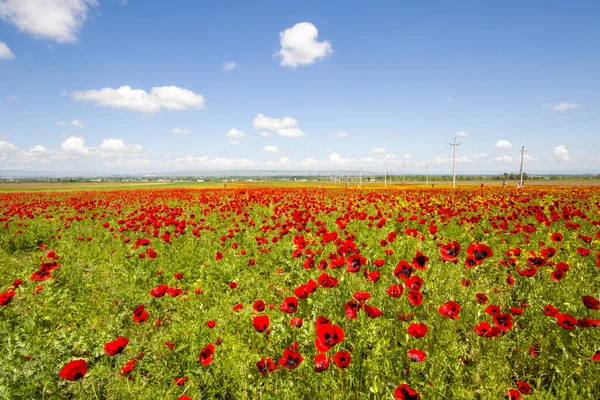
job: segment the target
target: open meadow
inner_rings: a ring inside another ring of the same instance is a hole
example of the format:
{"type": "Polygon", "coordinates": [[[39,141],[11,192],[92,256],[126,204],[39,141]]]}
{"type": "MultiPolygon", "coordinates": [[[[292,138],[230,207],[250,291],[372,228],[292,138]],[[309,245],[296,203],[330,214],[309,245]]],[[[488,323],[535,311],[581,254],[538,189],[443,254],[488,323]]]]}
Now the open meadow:
{"type": "Polygon", "coordinates": [[[445,187],[357,188],[243,187],[214,188],[148,186],[143,188],[54,188],[29,187],[17,192],[10,186],[0,196],[0,398],[9,399],[473,399],[600,399],[600,189],[596,186],[529,186],[524,190],[487,185],[452,188],[445,187]]]}

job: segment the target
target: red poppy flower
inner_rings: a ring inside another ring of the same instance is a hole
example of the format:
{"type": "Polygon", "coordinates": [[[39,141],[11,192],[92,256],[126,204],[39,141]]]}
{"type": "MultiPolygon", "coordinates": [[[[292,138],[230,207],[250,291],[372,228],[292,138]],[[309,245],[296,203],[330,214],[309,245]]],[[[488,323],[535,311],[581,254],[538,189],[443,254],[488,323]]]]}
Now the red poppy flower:
{"type": "Polygon", "coordinates": [[[422,296],[421,292],[415,290],[411,290],[408,294],[407,297],[408,301],[414,306],[418,306],[418,305],[422,304],[422,296]]]}
{"type": "Polygon", "coordinates": [[[341,327],[330,322],[322,319],[318,319],[316,329],[317,338],[315,340],[315,347],[319,352],[324,353],[331,349],[334,345],[342,342],[345,336],[345,334],[341,327]]]}
{"type": "Polygon", "coordinates": [[[264,376],[268,374],[277,370],[279,370],[277,366],[271,359],[267,357],[268,358],[263,358],[259,361],[256,364],[257,367],[260,373],[264,376]]]}
{"type": "Polygon", "coordinates": [[[296,288],[294,291],[295,296],[301,299],[305,299],[311,294],[315,292],[317,287],[316,282],[311,279],[307,282],[307,283],[296,288]]]}
{"type": "Polygon", "coordinates": [[[255,329],[259,332],[263,332],[268,328],[270,323],[270,319],[268,315],[261,315],[259,316],[255,316],[253,319],[253,325],[255,329]]]}
{"type": "Polygon", "coordinates": [[[557,319],[557,324],[561,326],[563,328],[569,330],[575,330],[575,326],[576,326],[578,322],[576,318],[567,314],[558,314],[557,319]]]}
{"type": "Polygon", "coordinates": [[[530,347],[529,352],[531,356],[535,358],[539,357],[540,353],[540,345],[538,344],[534,344],[534,345],[530,347]]]}
{"type": "Polygon", "coordinates": [[[348,318],[352,319],[356,319],[357,317],[357,313],[359,310],[361,306],[358,302],[354,300],[349,300],[345,305],[345,313],[348,318]]]}
{"type": "Polygon", "coordinates": [[[487,322],[484,321],[479,324],[476,324],[474,328],[475,333],[480,336],[488,338],[492,337],[496,337],[500,335],[502,331],[497,327],[496,326],[492,326],[487,322]]]}
{"type": "Polygon", "coordinates": [[[343,369],[344,369],[350,365],[351,361],[351,354],[345,351],[341,351],[336,353],[333,357],[334,362],[338,368],[343,369]]]}
{"type": "Polygon", "coordinates": [[[600,361],[600,350],[597,350],[595,354],[590,358],[595,361],[600,361]]]}
{"type": "Polygon", "coordinates": [[[327,370],[328,369],[331,358],[326,356],[326,355],[320,353],[316,355],[315,354],[314,361],[315,365],[314,372],[322,372],[327,370]]]}
{"type": "Polygon", "coordinates": [[[477,293],[476,296],[476,302],[481,305],[482,305],[486,304],[488,300],[488,296],[482,293],[477,293]]]}
{"type": "Polygon", "coordinates": [[[185,377],[178,377],[174,378],[174,381],[175,385],[179,386],[183,386],[188,380],[188,376],[183,376],[185,377]]]}
{"type": "Polygon", "coordinates": [[[419,291],[421,289],[423,282],[422,278],[418,276],[412,276],[412,277],[406,280],[405,282],[405,286],[411,290],[419,291]]]}
{"type": "Polygon", "coordinates": [[[365,292],[362,292],[358,291],[360,292],[355,292],[352,297],[358,301],[365,301],[371,298],[371,296],[369,293],[365,292]]]}
{"type": "Polygon", "coordinates": [[[223,258],[223,254],[221,252],[217,251],[215,256],[215,260],[218,261],[219,261],[223,258]]]}
{"type": "Polygon", "coordinates": [[[518,381],[517,384],[517,389],[523,394],[527,394],[531,393],[531,385],[529,385],[529,383],[521,381],[518,381]]]}
{"type": "Polygon", "coordinates": [[[449,242],[441,247],[440,249],[440,253],[443,261],[455,261],[460,252],[460,244],[456,241],[453,242],[449,242]]]}
{"type": "Polygon", "coordinates": [[[366,268],[364,271],[364,275],[367,280],[374,283],[378,282],[380,278],[380,272],[378,271],[367,272],[366,268]]]}
{"type": "Polygon", "coordinates": [[[410,361],[415,362],[421,362],[425,360],[426,359],[426,355],[423,351],[416,349],[411,349],[409,350],[408,351],[408,357],[410,361]]]}
{"type": "Polygon", "coordinates": [[[215,346],[211,343],[209,343],[202,349],[200,353],[198,362],[204,366],[208,366],[213,360],[213,355],[215,350],[215,346]]]}
{"type": "Polygon", "coordinates": [[[420,394],[416,391],[411,388],[406,384],[402,384],[397,387],[394,392],[394,398],[397,400],[421,400],[420,394]]]}
{"type": "Polygon", "coordinates": [[[298,328],[302,327],[303,323],[303,319],[298,317],[295,317],[290,320],[290,326],[298,328]]]}
{"type": "Polygon", "coordinates": [[[511,400],[518,400],[520,399],[520,395],[519,391],[514,389],[510,389],[509,391],[508,389],[508,399],[511,400]]]}
{"type": "Polygon", "coordinates": [[[279,361],[280,366],[284,367],[284,368],[292,370],[296,368],[304,359],[301,354],[297,352],[298,346],[295,341],[288,349],[284,350],[283,354],[279,361]]]}
{"type": "Polygon", "coordinates": [[[215,327],[216,323],[214,320],[209,320],[206,325],[211,329],[215,327]]]}
{"type": "Polygon", "coordinates": [[[285,298],[283,303],[279,306],[282,312],[291,313],[297,312],[296,311],[298,307],[298,302],[296,298],[290,296],[285,298]]]}
{"type": "Polygon", "coordinates": [[[551,236],[551,240],[554,242],[562,242],[563,238],[563,234],[561,233],[556,233],[551,236]]]}
{"type": "Polygon", "coordinates": [[[382,315],[383,315],[383,313],[379,308],[374,306],[370,306],[366,304],[364,304],[364,310],[370,318],[376,318],[382,315]]]}
{"type": "Polygon", "coordinates": [[[396,278],[404,281],[408,279],[412,275],[413,269],[413,268],[407,261],[403,260],[398,263],[396,268],[393,273],[396,278]]]}
{"type": "Polygon", "coordinates": [[[338,285],[338,280],[334,277],[330,276],[326,273],[324,271],[318,278],[318,283],[321,287],[328,288],[332,288],[338,285]]]}
{"type": "Polygon", "coordinates": [[[457,319],[459,318],[460,306],[457,302],[449,301],[439,307],[439,312],[442,316],[453,319],[457,319]]]}
{"type": "Polygon", "coordinates": [[[157,287],[158,288],[151,289],[150,294],[151,296],[159,298],[164,296],[166,293],[168,289],[168,287],[166,284],[162,284],[157,287]]]}
{"type": "Polygon", "coordinates": [[[413,323],[408,327],[408,334],[416,338],[420,338],[424,337],[427,333],[428,332],[428,328],[426,324],[421,323],[417,324],[413,323]]]}
{"type": "Polygon", "coordinates": [[[389,296],[393,298],[397,298],[401,297],[404,291],[404,286],[400,285],[391,285],[386,291],[389,295],[389,296]]]}
{"type": "Polygon", "coordinates": [[[254,310],[255,310],[258,312],[262,312],[265,308],[266,304],[265,302],[261,300],[257,300],[253,305],[254,310]]]}
{"type": "Polygon", "coordinates": [[[176,345],[170,342],[166,341],[163,343],[168,347],[169,347],[170,350],[173,350],[175,346],[176,345]]]}
{"type": "Polygon", "coordinates": [[[239,303],[235,305],[234,304],[233,311],[236,312],[242,309],[243,308],[243,304],[239,303]]]}
{"type": "Polygon", "coordinates": [[[144,310],[144,304],[141,304],[133,310],[134,317],[134,321],[137,323],[145,322],[148,318],[149,317],[149,313],[148,312],[144,310]]]}
{"type": "Polygon", "coordinates": [[[558,310],[554,307],[552,305],[548,304],[543,310],[545,315],[552,317],[556,317],[560,314],[558,310]]]}
{"type": "Polygon", "coordinates": [[[597,299],[591,296],[583,296],[582,299],[584,305],[589,309],[596,310],[600,310],[600,301],[597,299]]]}
{"type": "Polygon", "coordinates": [[[229,282],[228,284],[231,289],[234,289],[238,287],[239,285],[239,283],[237,282],[229,282]]]}
{"type": "Polygon", "coordinates": [[[129,339],[124,337],[118,337],[118,338],[111,342],[109,342],[104,345],[104,349],[105,353],[109,356],[113,356],[122,352],[125,348],[129,342],[129,339]]]}
{"type": "Polygon", "coordinates": [[[182,289],[178,288],[168,288],[167,290],[167,294],[172,297],[176,297],[180,295],[182,293],[182,289]]]}
{"type": "Polygon", "coordinates": [[[492,249],[488,246],[484,244],[471,244],[467,249],[467,254],[474,257],[477,263],[480,264],[487,258],[492,257],[493,253],[492,249]]]}
{"type": "Polygon", "coordinates": [[[16,294],[13,290],[9,290],[5,292],[0,294],[0,306],[6,306],[10,303],[12,299],[15,295],[16,294]]]}
{"type": "Polygon", "coordinates": [[[87,364],[85,360],[81,359],[76,359],[78,360],[73,360],[67,363],[62,369],[58,375],[63,379],[71,381],[75,381],[81,378],[83,378],[87,371],[87,364]]]}
{"type": "Polygon", "coordinates": [[[426,263],[430,260],[427,256],[420,252],[418,252],[412,260],[412,266],[417,269],[424,270],[426,269],[426,263]]]}
{"type": "Polygon", "coordinates": [[[503,314],[499,313],[501,314],[497,314],[492,318],[494,319],[494,323],[499,329],[503,331],[507,331],[511,329],[513,326],[512,316],[509,314],[503,314]]]}

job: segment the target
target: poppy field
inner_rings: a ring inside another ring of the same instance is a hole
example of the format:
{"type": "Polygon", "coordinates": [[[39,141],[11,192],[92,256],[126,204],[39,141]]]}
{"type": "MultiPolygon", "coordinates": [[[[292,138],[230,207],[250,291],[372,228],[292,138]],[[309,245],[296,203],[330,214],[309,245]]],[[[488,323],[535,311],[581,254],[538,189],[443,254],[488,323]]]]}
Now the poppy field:
{"type": "Polygon", "coordinates": [[[600,391],[600,188],[566,187],[425,189],[416,187],[392,190],[262,188],[210,189],[154,189],[0,194],[0,398],[14,399],[406,399],[599,399],[600,391]]]}

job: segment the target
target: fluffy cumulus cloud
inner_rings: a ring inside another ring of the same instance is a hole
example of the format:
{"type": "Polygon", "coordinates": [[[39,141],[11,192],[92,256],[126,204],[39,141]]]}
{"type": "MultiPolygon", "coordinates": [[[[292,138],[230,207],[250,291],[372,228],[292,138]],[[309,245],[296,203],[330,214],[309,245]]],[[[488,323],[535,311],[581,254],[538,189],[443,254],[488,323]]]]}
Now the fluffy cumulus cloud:
{"type": "Polygon", "coordinates": [[[149,93],[141,89],[133,89],[129,86],[122,86],[117,89],[109,88],[105,88],[98,90],[76,91],[72,92],[72,96],[75,100],[82,101],[90,101],[102,106],[150,114],[165,110],[203,109],[205,104],[203,96],[195,93],[187,89],[174,86],[153,87],[149,93]]]}
{"type": "Polygon", "coordinates": [[[123,140],[121,139],[117,139],[109,138],[111,139],[106,139],[101,142],[100,148],[101,150],[114,151],[121,151],[125,150],[125,145],[123,140]]]}
{"type": "Polygon", "coordinates": [[[578,108],[580,106],[576,103],[562,102],[558,104],[557,103],[554,107],[553,105],[553,110],[558,111],[566,111],[566,110],[578,108]]]}
{"type": "Polygon", "coordinates": [[[64,152],[70,155],[85,155],[89,153],[89,149],[85,145],[85,140],[81,137],[71,137],[62,142],[61,146],[64,152]]]}
{"type": "Polygon", "coordinates": [[[187,135],[191,133],[192,132],[187,129],[181,128],[173,128],[175,129],[171,130],[171,133],[177,135],[187,135]]]}
{"type": "Polygon", "coordinates": [[[512,144],[507,140],[500,140],[496,142],[495,147],[499,149],[508,149],[512,148],[512,144]]]}
{"type": "Polygon", "coordinates": [[[76,119],[72,121],[71,120],[70,124],[75,127],[82,128],[84,127],[83,123],[78,119],[76,119]]]}
{"type": "Polygon", "coordinates": [[[459,131],[458,130],[455,134],[456,137],[468,137],[468,132],[467,132],[463,130],[459,131]]]}
{"type": "Polygon", "coordinates": [[[571,157],[569,156],[567,148],[563,145],[558,145],[560,146],[556,146],[553,150],[553,157],[555,161],[560,162],[566,162],[571,160],[571,157]]]}
{"type": "MultiPolygon", "coordinates": [[[[14,54],[5,42],[0,41],[0,60],[12,60],[16,58],[14,54]]],[[[2,6],[0,2],[0,7],[2,6]]]]}
{"type": "Polygon", "coordinates": [[[272,146],[268,145],[266,147],[265,145],[263,150],[267,152],[278,152],[279,150],[280,149],[276,146],[272,146]]]}
{"type": "Polygon", "coordinates": [[[318,59],[330,56],[333,51],[330,41],[318,41],[318,30],[314,25],[308,22],[301,22],[287,29],[279,34],[281,49],[276,53],[281,59],[281,65],[294,68],[299,65],[309,65],[314,63],[318,59]]]}
{"type": "Polygon", "coordinates": [[[6,141],[0,140],[0,152],[6,152],[13,151],[17,150],[17,147],[11,143],[10,143],[6,141]]]}
{"type": "Polygon", "coordinates": [[[287,116],[282,119],[275,118],[269,117],[259,113],[255,118],[253,122],[253,127],[258,130],[262,130],[275,131],[282,129],[292,128],[298,125],[298,121],[291,117],[287,116]]]}
{"type": "Polygon", "coordinates": [[[343,138],[348,137],[348,133],[346,132],[338,132],[336,133],[328,135],[333,138],[343,138]]]}
{"type": "Polygon", "coordinates": [[[29,34],[36,38],[48,39],[60,43],[72,43],[77,42],[79,31],[89,16],[92,9],[98,4],[98,0],[0,0],[0,18],[5,21],[14,25],[22,32],[29,34]]]}
{"type": "Polygon", "coordinates": [[[284,129],[280,129],[276,131],[278,135],[283,137],[290,138],[296,138],[306,136],[306,133],[297,128],[288,128],[284,129]]]}
{"type": "Polygon", "coordinates": [[[383,154],[387,152],[387,149],[385,148],[373,148],[370,152],[370,154],[383,154]]]}
{"type": "Polygon", "coordinates": [[[272,136],[272,133],[270,132],[264,131],[260,133],[260,136],[263,137],[267,138],[272,136]]]}
{"type": "Polygon", "coordinates": [[[245,132],[239,130],[234,128],[232,128],[232,129],[228,131],[227,136],[228,137],[231,139],[239,139],[244,137],[247,136],[245,132]]]}
{"type": "Polygon", "coordinates": [[[27,150],[31,153],[41,154],[46,153],[49,151],[42,145],[36,145],[32,147],[27,150]]]}
{"type": "Polygon", "coordinates": [[[223,64],[223,69],[226,71],[234,71],[239,69],[240,67],[238,63],[231,61],[223,64]]]}

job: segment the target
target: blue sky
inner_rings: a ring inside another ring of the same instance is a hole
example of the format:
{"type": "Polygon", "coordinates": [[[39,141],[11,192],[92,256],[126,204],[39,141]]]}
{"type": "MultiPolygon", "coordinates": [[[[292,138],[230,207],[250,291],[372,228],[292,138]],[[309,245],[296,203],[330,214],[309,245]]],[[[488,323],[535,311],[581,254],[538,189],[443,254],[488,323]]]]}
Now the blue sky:
{"type": "Polygon", "coordinates": [[[218,2],[138,0],[46,0],[0,0],[0,170],[92,171],[132,173],[217,169],[358,169],[380,171],[386,166],[394,172],[423,173],[427,163],[431,173],[451,173],[452,147],[448,144],[458,132],[458,173],[518,171],[520,146],[526,146],[526,172],[598,172],[600,141],[600,92],[598,39],[600,35],[600,3],[594,1],[466,2],[391,2],[315,1],[218,2]],[[542,119],[546,120],[511,129],[505,129],[542,119]]]}

